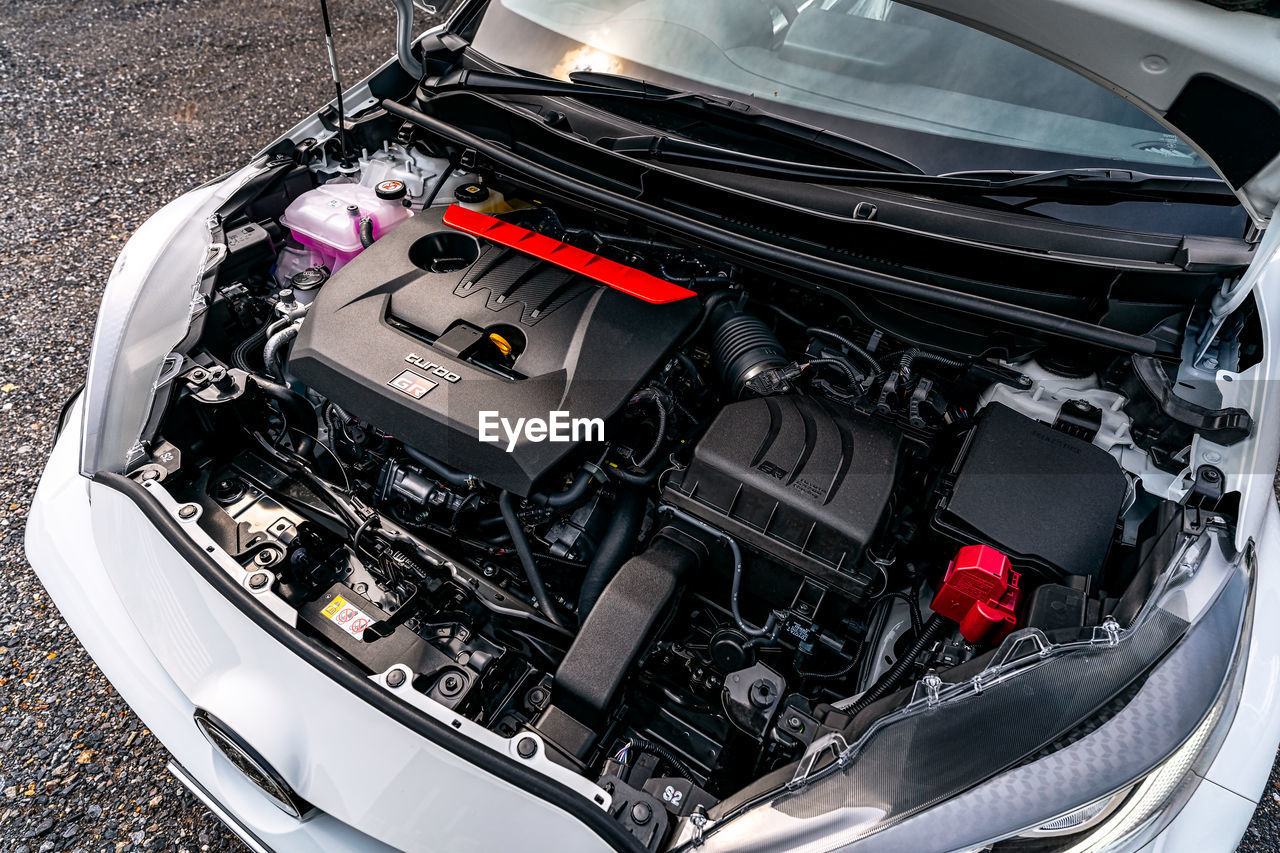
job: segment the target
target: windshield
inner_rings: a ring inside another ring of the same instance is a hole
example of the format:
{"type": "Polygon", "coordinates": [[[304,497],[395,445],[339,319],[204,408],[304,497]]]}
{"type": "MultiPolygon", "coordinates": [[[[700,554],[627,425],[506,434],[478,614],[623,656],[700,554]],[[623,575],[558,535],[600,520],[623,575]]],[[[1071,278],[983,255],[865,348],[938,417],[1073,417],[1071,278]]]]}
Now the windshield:
{"type": "Polygon", "coordinates": [[[838,129],[910,159],[931,172],[999,168],[1041,168],[1124,163],[1162,169],[1207,169],[1200,157],[1151,118],[1115,94],[1041,56],[974,29],[890,0],[813,0],[799,4],[739,0],[493,0],[473,43],[482,54],[525,71],[566,79],[571,72],[588,70],[638,77],[677,88],[719,92],[832,129],[838,129]],[[993,156],[992,146],[1005,150],[1003,156],[993,156]]]}

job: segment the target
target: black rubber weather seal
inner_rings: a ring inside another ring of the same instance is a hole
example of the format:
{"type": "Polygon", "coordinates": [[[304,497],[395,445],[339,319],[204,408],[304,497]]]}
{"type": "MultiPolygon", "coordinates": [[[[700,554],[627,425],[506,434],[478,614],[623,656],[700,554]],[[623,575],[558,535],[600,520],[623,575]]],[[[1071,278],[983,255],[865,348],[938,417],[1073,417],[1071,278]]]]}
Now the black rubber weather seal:
{"type": "Polygon", "coordinates": [[[573,790],[476,742],[425,713],[398,700],[369,680],[365,673],[281,621],[239,585],[181,530],[180,525],[149,495],[141,484],[116,473],[98,472],[93,480],[129,498],[175,549],[211,586],[221,593],[262,630],[294,652],[299,658],[400,724],[464,760],[545,801],[581,822],[619,853],[646,853],[646,848],[605,811],[573,790]]]}
{"type": "Polygon", "coordinates": [[[1155,359],[1133,355],[1131,362],[1135,375],[1164,415],[1199,432],[1206,438],[1226,446],[1232,446],[1250,436],[1253,430],[1253,420],[1247,411],[1236,407],[1216,409],[1208,409],[1178,397],[1168,376],[1155,359]]]}

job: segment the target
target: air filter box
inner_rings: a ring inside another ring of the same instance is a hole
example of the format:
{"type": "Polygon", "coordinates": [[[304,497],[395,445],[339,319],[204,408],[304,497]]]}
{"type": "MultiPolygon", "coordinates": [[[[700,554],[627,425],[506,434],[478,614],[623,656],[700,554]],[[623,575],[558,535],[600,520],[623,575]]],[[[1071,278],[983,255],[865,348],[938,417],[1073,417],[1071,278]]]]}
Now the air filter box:
{"type": "Polygon", "coordinates": [[[725,405],[698,443],[688,470],[663,493],[665,499],[755,549],[827,585],[834,585],[853,597],[865,594],[866,580],[857,573],[863,552],[881,523],[896,480],[900,436],[890,427],[812,398],[797,396],[774,396],[725,405]]]}
{"type": "Polygon", "coordinates": [[[941,502],[935,516],[935,526],[964,542],[982,542],[1004,551],[1017,565],[1036,568],[1051,576],[1074,574],[1096,577],[1106,557],[1129,485],[1115,458],[1101,448],[1030,419],[1000,404],[985,406],[967,439],[952,472],[954,483],[950,495],[941,502]]]}

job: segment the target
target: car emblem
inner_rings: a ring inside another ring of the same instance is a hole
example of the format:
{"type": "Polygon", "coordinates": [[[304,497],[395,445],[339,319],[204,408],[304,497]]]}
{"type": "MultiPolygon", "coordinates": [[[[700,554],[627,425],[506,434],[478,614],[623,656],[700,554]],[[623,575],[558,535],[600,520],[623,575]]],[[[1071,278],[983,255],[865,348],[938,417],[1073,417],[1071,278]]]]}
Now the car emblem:
{"type": "Polygon", "coordinates": [[[386,384],[391,387],[416,399],[420,399],[426,394],[436,387],[438,383],[432,381],[411,370],[404,370],[386,384]]]}

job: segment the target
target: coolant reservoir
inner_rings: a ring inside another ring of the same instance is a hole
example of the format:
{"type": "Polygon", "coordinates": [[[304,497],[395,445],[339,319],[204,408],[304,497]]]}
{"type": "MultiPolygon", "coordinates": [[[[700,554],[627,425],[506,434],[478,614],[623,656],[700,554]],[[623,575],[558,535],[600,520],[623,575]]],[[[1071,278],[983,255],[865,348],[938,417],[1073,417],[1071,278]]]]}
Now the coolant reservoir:
{"type": "Polygon", "coordinates": [[[413,214],[400,200],[382,198],[375,188],[352,183],[335,182],[326,184],[302,194],[289,205],[281,218],[281,223],[290,230],[298,242],[314,250],[320,257],[320,262],[335,273],[363,250],[360,235],[360,218],[369,217],[373,226],[373,238],[377,240],[413,214]]]}

